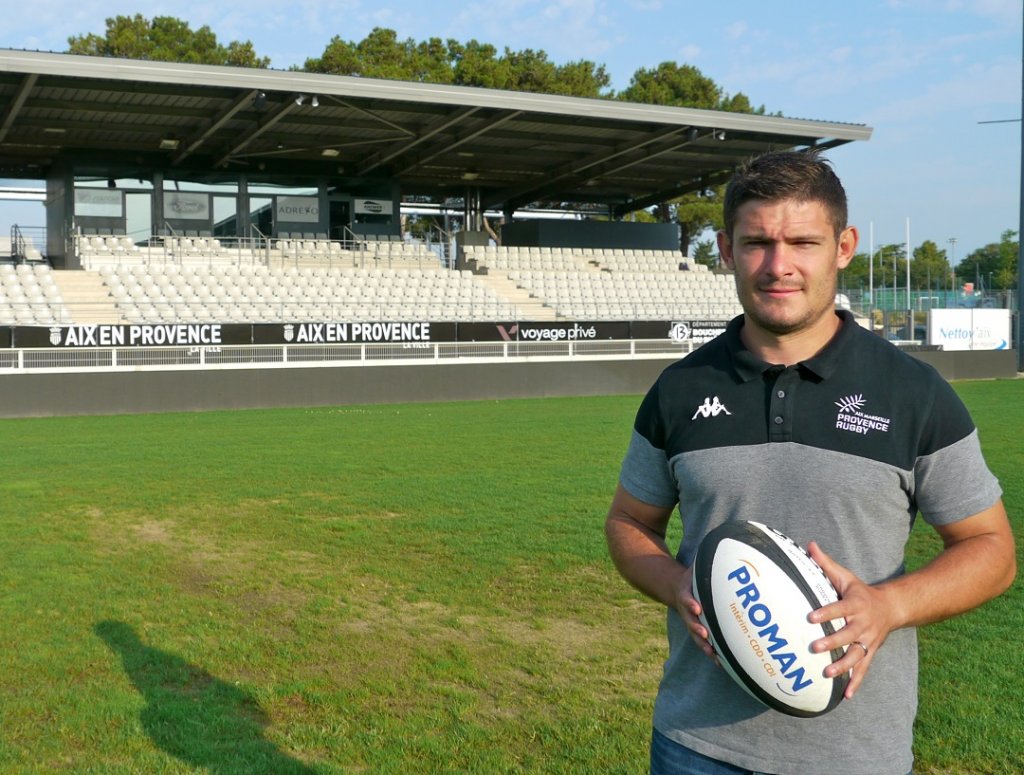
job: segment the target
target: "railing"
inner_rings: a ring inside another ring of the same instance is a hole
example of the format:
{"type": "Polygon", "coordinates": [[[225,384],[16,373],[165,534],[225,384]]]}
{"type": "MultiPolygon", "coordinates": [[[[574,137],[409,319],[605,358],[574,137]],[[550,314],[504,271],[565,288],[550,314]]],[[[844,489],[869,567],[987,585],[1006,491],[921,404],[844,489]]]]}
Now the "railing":
{"type": "MultiPolygon", "coordinates": [[[[48,302],[8,302],[0,311],[0,326],[18,325],[27,326],[73,325],[84,320],[99,324],[140,323],[279,323],[283,322],[380,321],[495,322],[533,319],[530,306],[504,301],[463,298],[450,301],[426,300],[406,306],[383,301],[323,301],[267,300],[263,302],[251,302],[222,299],[200,302],[166,301],[139,301],[76,302],[61,309],[48,302]]],[[[581,308],[555,305],[537,298],[537,309],[554,314],[558,321],[615,322],[645,320],[729,320],[733,313],[723,313],[720,306],[691,301],[685,305],[651,305],[623,302],[589,302],[581,308]]]]}
{"type": "Polygon", "coordinates": [[[433,253],[439,256],[441,264],[447,268],[455,268],[454,251],[454,247],[455,239],[453,234],[445,229],[439,224],[433,223],[427,233],[426,243],[433,253]],[[435,230],[437,234],[437,239],[434,238],[435,230]]]}
{"type": "MultiPolygon", "coordinates": [[[[914,312],[926,312],[931,309],[953,309],[958,308],[981,309],[1017,309],[1016,291],[1012,290],[976,290],[968,293],[962,290],[937,289],[933,290],[912,290],[910,297],[910,305],[914,312]]],[[[871,294],[864,290],[839,290],[849,298],[852,307],[867,314],[869,310],[907,312],[907,297],[905,289],[875,288],[871,294]]]]}
{"type": "Polygon", "coordinates": [[[11,255],[15,263],[34,262],[45,262],[46,227],[27,227],[14,224],[11,228],[11,255]]]}
{"type": "Polygon", "coordinates": [[[0,374],[16,372],[109,371],[333,367],[376,365],[461,363],[495,361],[510,362],[588,360],[652,359],[682,357],[699,345],[693,342],[674,342],[666,338],[657,340],[618,340],[539,342],[446,342],[424,343],[304,345],[251,345],[132,348],[25,349],[0,351],[0,374]]]}
{"type": "Polygon", "coordinates": [[[393,266],[425,268],[445,266],[444,261],[430,245],[420,244],[420,251],[397,253],[392,245],[404,244],[358,236],[347,229],[345,239],[333,240],[323,237],[293,236],[267,237],[255,227],[249,237],[220,237],[185,235],[168,226],[166,234],[150,236],[141,240],[129,239],[124,236],[75,233],[72,239],[72,249],[86,269],[136,264],[205,266],[226,265],[284,268],[293,266],[346,267],[364,268],[370,266],[387,268],[393,266]]]}

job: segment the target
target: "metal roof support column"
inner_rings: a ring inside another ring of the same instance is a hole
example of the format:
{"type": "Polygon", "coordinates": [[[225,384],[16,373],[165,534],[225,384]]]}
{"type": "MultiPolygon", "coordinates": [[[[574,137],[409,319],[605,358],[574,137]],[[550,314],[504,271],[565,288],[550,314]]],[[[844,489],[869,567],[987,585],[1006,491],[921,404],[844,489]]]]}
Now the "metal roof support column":
{"type": "Polygon", "coordinates": [[[465,191],[464,202],[464,228],[468,231],[480,231],[483,229],[481,205],[481,193],[479,187],[467,187],[465,191]]]}

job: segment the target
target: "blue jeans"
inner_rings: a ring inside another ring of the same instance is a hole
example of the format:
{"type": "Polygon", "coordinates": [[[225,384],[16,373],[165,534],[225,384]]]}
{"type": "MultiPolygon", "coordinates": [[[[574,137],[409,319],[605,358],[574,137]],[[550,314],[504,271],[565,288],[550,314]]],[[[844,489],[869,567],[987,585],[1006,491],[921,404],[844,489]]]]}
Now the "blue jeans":
{"type": "Polygon", "coordinates": [[[763,775],[762,773],[741,768],[702,755],[666,737],[656,730],[653,731],[650,753],[650,775],[763,775]]]}
{"type": "Polygon", "coordinates": [[[702,755],[668,738],[654,729],[652,736],[650,755],[650,775],[766,775],[758,771],[744,769],[702,755]]]}

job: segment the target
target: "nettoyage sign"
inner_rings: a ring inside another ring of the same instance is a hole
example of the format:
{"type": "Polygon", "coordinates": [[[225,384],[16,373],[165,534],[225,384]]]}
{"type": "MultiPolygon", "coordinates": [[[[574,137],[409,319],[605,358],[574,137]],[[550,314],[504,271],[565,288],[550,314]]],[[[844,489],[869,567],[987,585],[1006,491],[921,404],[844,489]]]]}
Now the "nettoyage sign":
{"type": "Polygon", "coordinates": [[[1007,350],[1011,339],[1011,315],[1009,309],[935,309],[928,312],[928,344],[941,346],[943,350],[1007,350]]]}

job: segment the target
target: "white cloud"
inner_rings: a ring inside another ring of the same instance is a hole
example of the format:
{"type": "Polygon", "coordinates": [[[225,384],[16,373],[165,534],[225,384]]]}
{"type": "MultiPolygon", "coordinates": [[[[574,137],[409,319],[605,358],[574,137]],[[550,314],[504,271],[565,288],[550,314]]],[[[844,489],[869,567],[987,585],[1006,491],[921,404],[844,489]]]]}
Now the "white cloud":
{"type": "Polygon", "coordinates": [[[845,62],[849,60],[853,51],[853,46],[842,46],[830,52],[829,59],[834,62],[839,63],[845,62]]]}
{"type": "Polygon", "coordinates": [[[960,122],[974,124],[978,121],[1020,117],[1019,95],[1010,95],[1004,86],[1015,77],[1019,80],[1019,64],[1004,63],[1000,65],[972,68],[955,77],[929,84],[918,94],[894,95],[886,102],[869,111],[868,120],[873,123],[912,123],[918,126],[922,121],[935,120],[949,121],[951,116],[960,122]]]}
{"type": "Polygon", "coordinates": [[[652,12],[662,10],[664,5],[663,0],[630,0],[629,5],[632,9],[641,12],[652,12]]]}
{"type": "Polygon", "coordinates": [[[701,48],[694,44],[688,44],[679,49],[678,54],[678,61],[683,64],[692,63],[698,60],[701,54],[701,48]]]}
{"type": "Polygon", "coordinates": [[[728,25],[725,29],[725,35],[727,39],[734,40],[742,38],[749,31],[749,25],[744,21],[738,21],[728,25]]]}
{"type": "Polygon", "coordinates": [[[556,63],[584,58],[597,60],[613,47],[618,33],[606,0],[508,0],[499,5],[468,4],[459,8],[447,26],[448,34],[459,39],[472,38],[495,45],[500,50],[506,46],[513,49],[543,49],[556,63]]]}

